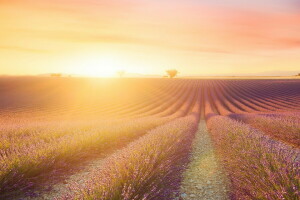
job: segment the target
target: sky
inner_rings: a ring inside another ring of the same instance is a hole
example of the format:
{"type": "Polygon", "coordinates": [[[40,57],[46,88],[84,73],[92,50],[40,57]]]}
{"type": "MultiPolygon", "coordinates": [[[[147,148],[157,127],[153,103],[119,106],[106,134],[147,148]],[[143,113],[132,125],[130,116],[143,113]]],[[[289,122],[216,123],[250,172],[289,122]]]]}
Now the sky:
{"type": "Polygon", "coordinates": [[[151,74],[163,75],[167,69],[177,69],[181,75],[256,75],[260,74],[269,75],[292,74],[300,69],[300,0],[170,0],[0,0],[0,74],[15,75],[32,75],[50,73],[56,73],[77,74],[91,76],[114,76],[116,71],[123,70],[128,73],[151,74]]]}

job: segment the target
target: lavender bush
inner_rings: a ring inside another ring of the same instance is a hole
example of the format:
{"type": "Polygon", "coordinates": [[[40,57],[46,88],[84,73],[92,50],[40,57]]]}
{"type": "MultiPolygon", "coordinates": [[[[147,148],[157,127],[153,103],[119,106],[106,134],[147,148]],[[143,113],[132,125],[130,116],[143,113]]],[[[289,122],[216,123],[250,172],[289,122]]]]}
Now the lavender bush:
{"type": "Polygon", "coordinates": [[[110,149],[117,148],[122,144],[126,143],[146,133],[146,131],[171,120],[171,118],[154,118],[150,117],[148,118],[138,119],[116,123],[101,123],[100,121],[91,123],[75,123],[75,125],[67,123],[60,127],[58,122],[54,128],[54,124],[38,127],[33,126],[22,128],[6,127],[0,137],[2,140],[0,148],[0,193],[20,186],[27,187],[28,183],[33,181],[32,179],[42,174],[46,174],[55,168],[62,168],[67,169],[80,160],[89,156],[89,154],[102,153],[110,149]]]}
{"type": "Polygon", "coordinates": [[[118,199],[129,200],[152,199],[170,199],[170,196],[163,194],[165,190],[171,187],[173,180],[171,175],[178,169],[178,165],[181,165],[183,160],[187,157],[193,137],[197,127],[198,119],[194,114],[186,117],[178,119],[165,125],[159,127],[151,131],[146,135],[134,142],[124,149],[108,158],[103,166],[93,174],[93,178],[87,182],[85,187],[82,188],[75,184],[71,191],[79,191],[63,197],[61,199],[94,199],[109,200],[118,199]]]}
{"type": "Polygon", "coordinates": [[[243,123],[231,119],[227,117],[219,116],[213,116],[208,121],[208,126],[213,138],[214,144],[227,171],[232,184],[232,191],[231,193],[232,199],[262,199],[269,200],[280,199],[291,200],[298,199],[300,194],[300,150],[270,138],[263,133],[243,123]]]}

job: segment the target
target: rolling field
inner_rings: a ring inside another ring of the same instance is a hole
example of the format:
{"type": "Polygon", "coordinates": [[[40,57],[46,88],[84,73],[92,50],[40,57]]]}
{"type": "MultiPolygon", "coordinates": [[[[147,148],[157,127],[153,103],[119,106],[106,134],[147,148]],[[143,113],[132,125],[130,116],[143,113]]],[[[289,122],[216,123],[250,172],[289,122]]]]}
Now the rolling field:
{"type": "Polygon", "coordinates": [[[271,200],[275,199],[296,200],[300,198],[300,80],[284,79],[257,80],[253,79],[145,79],[103,79],[28,77],[19,78],[9,77],[1,77],[0,85],[0,199],[99,199],[103,200],[178,199],[260,199],[271,200]]]}

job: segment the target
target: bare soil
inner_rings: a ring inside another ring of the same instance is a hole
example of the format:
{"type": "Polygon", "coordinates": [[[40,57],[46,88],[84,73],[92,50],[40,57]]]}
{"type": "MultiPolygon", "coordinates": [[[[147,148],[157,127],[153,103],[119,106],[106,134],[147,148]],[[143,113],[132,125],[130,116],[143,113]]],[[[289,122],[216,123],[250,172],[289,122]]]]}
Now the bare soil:
{"type": "Polygon", "coordinates": [[[183,175],[183,181],[181,186],[180,195],[178,199],[191,200],[225,200],[229,199],[227,192],[229,190],[228,181],[222,167],[218,162],[214,150],[210,136],[206,128],[206,124],[204,120],[201,120],[199,124],[198,130],[193,144],[193,148],[191,161],[183,175]]]}

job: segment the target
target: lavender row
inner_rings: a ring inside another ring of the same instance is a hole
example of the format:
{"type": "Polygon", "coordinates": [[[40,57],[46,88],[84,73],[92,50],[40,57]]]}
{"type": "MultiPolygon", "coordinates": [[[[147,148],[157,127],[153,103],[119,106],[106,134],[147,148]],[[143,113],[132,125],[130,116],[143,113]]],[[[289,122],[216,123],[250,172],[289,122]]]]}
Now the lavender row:
{"type": "Polygon", "coordinates": [[[74,184],[71,188],[72,191],[78,191],[75,193],[70,193],[60,199],[99,199],[103,200],[120,199],[126,200],[151,199],[170,199],[170,188],[176,188],[176,182],[174,178],[187,158],[192,140],[196,131],[198,120],[197,115],[191,115],[183,118],[180,118],[165,125],[159,127],[153,130],[138,140],[132,143],[121,151],[107,158],[104,164],[94,172],[91,178],[82,186],[74,184]]]}
{"type": "Polygon", "coordinates": [[[231,199],[263,199],[267,200],[280,199],[297,199],[300,195],[299,191],[300,185],[300,150],[280,142],[269,137],[263,133],[245,124],[223,116],[214,116],[208,119],[208,127],[212,135],[214,144],[227,172],[232,184],[231,199]]]}
{"type": "Polygon", "coordinates": [[[12,132],[6,131],[1,135],[2,141],[10,142],[9,147],[0,149],[0,193],[18,187],[28,187],[28,184],[32,184],[33,179],[43,175],[48,174],[55,169],[58,168],[67,170],[77,163],[81,160],[98,153],[103,153],[123,145],[144,134],[149,130],[173,119],[169,118],[144,118],[121,122],[115,124],[107,123],[88,123],[88,125],[81,123],[81,127],[77,123],[74,125],[66,124],[66,127],[59,127],[63,130],[53,128],[53,123],[51,127],[37,127],[36,132],[33,126],[28,129],[24,129],[25,132],[18,133],[21,139],[13,141],[9,138],[13,135],[15,138],[14,132],[20,129],[13,129],[12,132]]]}
{"type": "Polygon", "coordinates": [[[285,115],[267,115],[249,114],[247,115],[232,115],[231,117],[242,121],[262,131],[270,136],[299,148],[300,146],[300,118],[298,113],[298,118],[294,117],[297,114],[285,115]]]}

